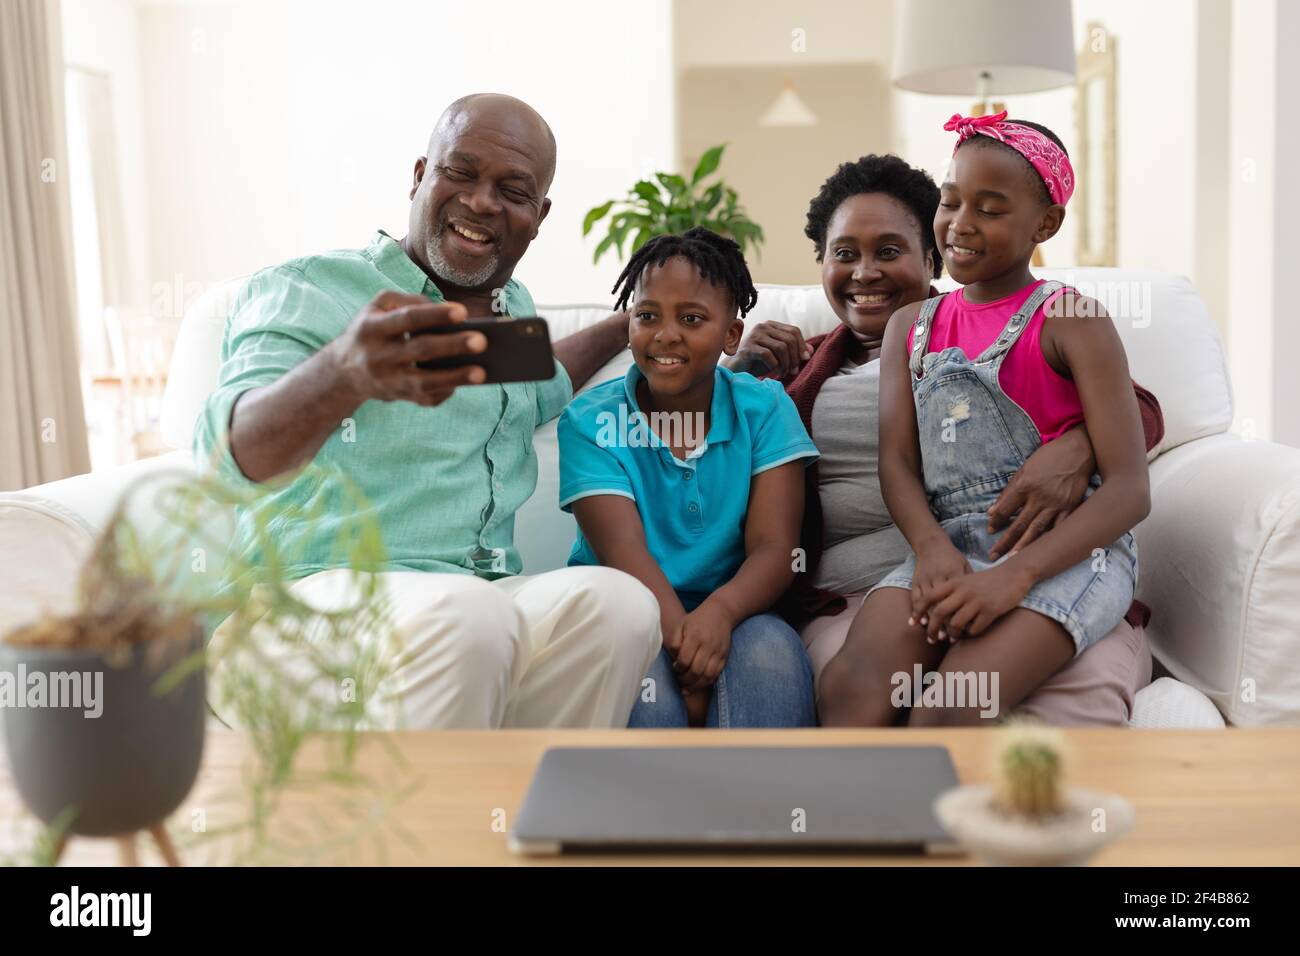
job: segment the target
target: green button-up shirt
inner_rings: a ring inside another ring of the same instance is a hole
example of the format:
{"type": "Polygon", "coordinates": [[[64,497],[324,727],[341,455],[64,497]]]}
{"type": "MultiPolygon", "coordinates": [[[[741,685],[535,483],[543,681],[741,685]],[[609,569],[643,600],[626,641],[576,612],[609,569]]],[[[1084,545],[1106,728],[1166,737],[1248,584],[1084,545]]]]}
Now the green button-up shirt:
{"type": "MultiPolygon", "coordinates": [[[[380,569],[472,573],[489,579],[521,572],[521,562],[513,543],[514,514],[535,490],[538,468],[532,445],[534,428],[558,415],[573,394],[570,379],[557,360],[555,377],[544,382],[459,387],[443,404],[430,409],[408,402],[366,401],[328,437],[314,461],[328,469],[308,469],[272,492],[271,507],[312,518],[287,520],[273,532],[293,578],[348,564],[339,539],[345,517],[338,503],[346,499],[329,469],[338,468],[362,492],[382,533],[387,560],[380,569]]],[[[296,260],[254,274],[236,300],[224,331],[219,386],[209,397],[195,427],[194,450],[200,468],[212,463],[231,481],[248,484],[229,452],[228,433],[232,407],[240,393],[274,382],[343,332],[354,315],[381,291],[389,289],[443,299],[439,289],[390,236],[380,232],[365,249],[336,251],[296,260]]],[[[504,304],[511,317],[535,315],[533,300],[523,284],[511,279],[504,288],[504,304]]],[[[235,547],[245,554],[253,547],[248,515],[242,516],[235,547]]]]}

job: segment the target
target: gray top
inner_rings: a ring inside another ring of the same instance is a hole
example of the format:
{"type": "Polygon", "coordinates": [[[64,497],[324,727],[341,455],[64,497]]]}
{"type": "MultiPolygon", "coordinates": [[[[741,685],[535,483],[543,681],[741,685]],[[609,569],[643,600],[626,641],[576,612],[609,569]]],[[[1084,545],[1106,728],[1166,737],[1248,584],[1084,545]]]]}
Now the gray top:
{"type": "Polygon", "coordinates": [[[867,590],[907,557],[910,547],[892,521],[881,494],[879,475],[878,399],[880,360],[875,358],[862,365],[847,364],[825,382],[816,399],[812,414],[812,438],[821,454],[819,465],[819,492],[824,524],[823,554],[813,585],[844,595],[867,590]]]}

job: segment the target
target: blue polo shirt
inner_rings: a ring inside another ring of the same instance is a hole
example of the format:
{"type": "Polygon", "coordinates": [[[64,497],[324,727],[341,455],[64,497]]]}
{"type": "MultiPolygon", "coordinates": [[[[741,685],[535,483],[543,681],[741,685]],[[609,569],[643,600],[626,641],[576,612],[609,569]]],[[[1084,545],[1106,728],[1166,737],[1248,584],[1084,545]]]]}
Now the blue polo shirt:
{"type": "MultiPolygon", "coordinates": [[[[779,383],[717,367],[707,436],[685,461],[678,459],[651,428],[637,406],[636,387],[643,375],[634,364],[624,379],[604,383],[573,399],[559,419],[560,507],[568,512],[579,498],[595,495],[617,495],[634,500],[641,518],[649,551],[689,611],[733,577],[745,558],[744,530],[752,476],[799,458],[810,464],[818,455],[794,405],[779,383]]],[[[568,561],[569,565],[599,565],[599,561],[580,531],[568,561]]],[[[691,422],[679,422],[677,427],[690,428],[691,422]]]]}

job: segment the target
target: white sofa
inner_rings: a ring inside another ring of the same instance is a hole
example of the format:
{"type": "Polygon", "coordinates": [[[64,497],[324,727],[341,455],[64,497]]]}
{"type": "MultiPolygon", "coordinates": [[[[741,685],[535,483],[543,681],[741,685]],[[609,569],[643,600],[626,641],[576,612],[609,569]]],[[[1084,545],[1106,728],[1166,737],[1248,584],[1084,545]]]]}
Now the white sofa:
{"type": "MultiPolygon", "coordinates": [[[[1166,434],[1152,456],[1153,510],[1140,529],[1140,596],[1154,611],[1148,632],[1154,654],[1168,675],[1139,694],[1132,723],[1137,726],[1199,726],[1300,724],[1300,449],[1228,435],[1233,399],[1220,336],[1187,279],[1165,274],[1108,269],[1044,270],[1109,304],[1127,348],[1134,377],[1157,395],[1165,412],[1166,434]]],[[[0,632],[45,608],[66,608],[72,600],[77,568],[121,492],[145,475],[167,468],[190,470],[190,435],[201,404],[216,382],[222,329],[229,304],[243,280],[232,280],[209,289],[186,313],[174,354],[163,413],[163,438],[178,451],[139,463],[0,496],[0,632]]],[[[540,475],[537,492],[517,516],[516,539],[528,573],[562,566],[573,538],[573,518],[557,510],[557,450],[553,423],[536,431],[540,475]]],[[[748,325],[772,318],[798,325],[809,335],[831,330],[836,322],[819,287],[763,286],[748,325]]],[[[605,305],[540,307],[556,339],[608,314],[605,305]]],[[[623,374],[631,360],[626,350],[594,377],[593,383],[623,374]]]]}

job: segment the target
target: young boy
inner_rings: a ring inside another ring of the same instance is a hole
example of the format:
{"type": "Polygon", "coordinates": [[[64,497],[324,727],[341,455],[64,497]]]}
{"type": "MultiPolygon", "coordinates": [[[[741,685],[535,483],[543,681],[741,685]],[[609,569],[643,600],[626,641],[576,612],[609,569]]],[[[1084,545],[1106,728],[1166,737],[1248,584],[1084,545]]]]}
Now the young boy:
{"type": "Polygon", "coordinates": [[[810,666],[800,638],[780,617],[766,612],[793,581],[803,504],[803,468],[818,456],[793,404],[779,384],[717,366],[720,354],[735,354],[743,332],[742,317],[758,298],[739,245],[706,229],[694,228],[684,234],[656,237],[634,254],[615,286],[616,308],[630,307],[629,340],[635,363],[625,378],[600,385],[573,400],[558,423],[561,464],[560,506],[573,512],[581,529],[568,563],[608,565],[630,573],[651,589],[660,603],[663,646],[631,715],[629,726],[810,726],[816,723],[810,666]]]}

